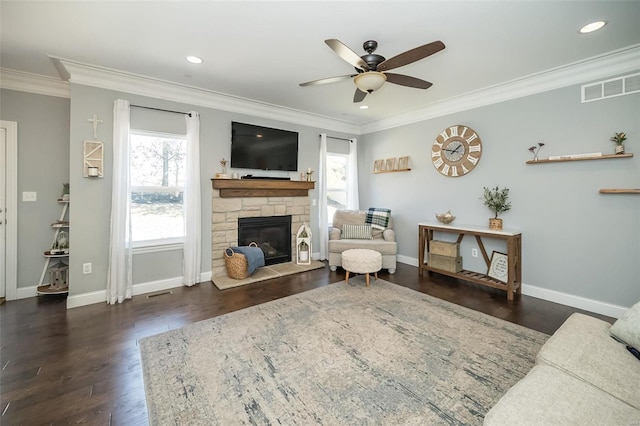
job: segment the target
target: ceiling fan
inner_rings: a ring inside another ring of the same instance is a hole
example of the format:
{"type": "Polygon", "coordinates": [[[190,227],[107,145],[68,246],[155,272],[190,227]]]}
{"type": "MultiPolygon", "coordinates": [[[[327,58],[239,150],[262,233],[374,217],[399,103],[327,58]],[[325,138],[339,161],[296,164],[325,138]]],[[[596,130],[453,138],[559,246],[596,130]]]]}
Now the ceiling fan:
{"type": "Polygon", "coordinates": [[[327,78],[301,83],[300,86],[307,86],[331,83],[352,78],[357,87],[352,102],[357,103],[363,101],[367,94],[379,89],[386,81],[408,87],[424,89],[431,87],[432,83],[410,76],[386,72],[423,59],[444,49],[445,45],[440,41],[435,41],[404,52],[389,59],[374,53],[378,45],[377,41],[369,40],[363,43],[363,49],[368,53],[360,57],[352,50],[337,39],[329,39],[324,42],[344,60],[356,68],[357,73],[327,78]]]}

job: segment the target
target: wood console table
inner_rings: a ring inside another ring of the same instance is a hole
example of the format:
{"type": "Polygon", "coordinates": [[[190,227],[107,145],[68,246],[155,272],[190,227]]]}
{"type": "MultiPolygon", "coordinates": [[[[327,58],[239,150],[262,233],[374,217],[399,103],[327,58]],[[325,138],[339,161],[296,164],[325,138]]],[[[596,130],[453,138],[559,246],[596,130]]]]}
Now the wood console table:
{"type": "Polygon", "coordinates": [[[502,230],[498,231],[492,230],[487,227],[467,225],[456,226],[448,225],[437,222],[420,222],[419,227],[419,256],[418,263],[420,276],[425,271],[438,273],[506,291],[508,300],[513,300],[515,294],[521,294],[522,267],[521,262],[521,233],[513,230],[502,230]],[[425,261],[425,253],[429,252],[430,243],[433,239],[434,232],[458,233],[457,243],[461,242],[465,235],[471,235],[475,237],[488,269],[490,262],[490,258],[487,253],[481,238],[484,237],[505,240],[507,245],[508,267],[508,278],[506,284],[483,273],[465,270],[458,272],[449,272],[429,266],[425,261]]]}

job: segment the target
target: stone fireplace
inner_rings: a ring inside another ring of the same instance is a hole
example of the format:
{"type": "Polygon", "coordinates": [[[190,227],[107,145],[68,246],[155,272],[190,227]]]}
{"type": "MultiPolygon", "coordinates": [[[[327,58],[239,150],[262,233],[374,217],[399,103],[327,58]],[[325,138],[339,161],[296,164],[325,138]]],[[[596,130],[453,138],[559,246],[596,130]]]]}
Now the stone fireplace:
{"type": "Polygon", "coordinates": [[[314,183],[302,181],[220,179],[212,179],[212,276],[226,275],[226,271],[223,252],[225,248],[238,245],[238,225],[239,219],[275,216],[291,216],[289,235],[290,253],[291,259],[295,259],[297,254],[295,240],[297,230],[305,223],[310,224],[310,202],[308,190],[314,188],[314,183]]]}

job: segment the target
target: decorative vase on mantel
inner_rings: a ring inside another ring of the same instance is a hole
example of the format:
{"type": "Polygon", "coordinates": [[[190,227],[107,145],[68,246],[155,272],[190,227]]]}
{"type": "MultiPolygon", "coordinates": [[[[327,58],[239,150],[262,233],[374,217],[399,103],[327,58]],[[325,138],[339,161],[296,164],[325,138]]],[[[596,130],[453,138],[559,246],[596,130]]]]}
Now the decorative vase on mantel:
{"type": "Polygon", "coordinates": [[[500,218],[490,218],[489,221],[489,228],[492,230],[502,230],[503,226],[503,220],[500,218]]]}

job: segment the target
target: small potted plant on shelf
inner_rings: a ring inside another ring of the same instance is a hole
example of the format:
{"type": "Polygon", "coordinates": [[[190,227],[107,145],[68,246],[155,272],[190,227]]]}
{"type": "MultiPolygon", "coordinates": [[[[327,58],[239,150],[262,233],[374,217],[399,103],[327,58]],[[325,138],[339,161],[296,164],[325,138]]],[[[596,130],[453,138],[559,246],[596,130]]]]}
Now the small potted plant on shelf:
{"type": "Polygon", "coordinates": [[[61,196],[61,200],[64,201],[69,201],[70,197],[70,184],[68,183],[63,183],[63,191],[61,196]]]}
{"type": "Polygon", "coordinates": [[[615,152],[615,154],[624,154],[625,152],[624,142],[627,138],[625,133],[623,132],[616,132],[613,137],[609,138],[612,142],[616,143],[615,152]]]}
{"type": "Polygon", "coordinates": [[[497,186],[492,189],[485,187],[483,188],[484,192],[483,201],[486,206],[495,214],[495,217],[489,219],[489,227],[493,230],[501,230],[503,222],[502,219],[498,218],[498,215],[511,209],[511,203],[508,199],[509,193],[509,189],[505,187],[506,188],[501,189],[497,186]]]}

